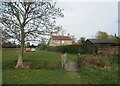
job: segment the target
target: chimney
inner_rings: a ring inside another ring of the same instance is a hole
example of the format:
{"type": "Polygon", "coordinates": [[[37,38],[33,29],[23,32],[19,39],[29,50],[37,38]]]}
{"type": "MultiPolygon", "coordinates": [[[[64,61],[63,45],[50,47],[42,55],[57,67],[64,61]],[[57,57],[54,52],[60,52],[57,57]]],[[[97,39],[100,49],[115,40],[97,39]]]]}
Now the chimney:
{"type": "Polygon", "coordinates": [[[67,35],[70,36],[69,32],[67,35]]]}
{"type": "Polygon", "coordinates": [[[71,38],[72,39],[73,39],[73,35],[70,35],[68,32],[67,36],[71,38]]]}

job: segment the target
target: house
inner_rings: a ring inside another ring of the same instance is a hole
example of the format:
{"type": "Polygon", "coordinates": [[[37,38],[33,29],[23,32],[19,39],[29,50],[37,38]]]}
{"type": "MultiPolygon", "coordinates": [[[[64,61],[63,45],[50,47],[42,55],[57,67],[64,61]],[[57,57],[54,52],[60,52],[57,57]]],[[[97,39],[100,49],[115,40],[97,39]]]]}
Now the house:
{"type": "Polygon", "coordinates": [[[87,39],[85,42],[85,53],[91,54],[98,53],[104,53],[115,54],[119,54],[118,50],[120,47],[120,46],[119,46],[115,43],[109,40],[103,39],[87,39]]]}
{"type": "Polygon", "coordinates": [[[67,45],[71,45],[72,43],[72,38],[69,36],[51,36],[51,37],[48,44],[50,45],[48,46],[54,46],[67,45]]]}

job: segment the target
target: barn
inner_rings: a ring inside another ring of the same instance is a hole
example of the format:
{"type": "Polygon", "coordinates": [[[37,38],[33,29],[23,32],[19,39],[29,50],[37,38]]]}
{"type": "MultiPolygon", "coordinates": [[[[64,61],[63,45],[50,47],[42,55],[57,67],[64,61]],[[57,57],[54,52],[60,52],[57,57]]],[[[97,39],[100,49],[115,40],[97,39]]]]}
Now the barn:
{"type": "Polygon", "coordinates": [[[85,42],[85,53],[88,54],[92,54],[99,53],[97,54],[102,53],[116,54],[120,54],[118,52],[118,50],[120,47],[120,46],[119,46],[115,43],[110,40],[102,39],[87,39],[85,42]]]}

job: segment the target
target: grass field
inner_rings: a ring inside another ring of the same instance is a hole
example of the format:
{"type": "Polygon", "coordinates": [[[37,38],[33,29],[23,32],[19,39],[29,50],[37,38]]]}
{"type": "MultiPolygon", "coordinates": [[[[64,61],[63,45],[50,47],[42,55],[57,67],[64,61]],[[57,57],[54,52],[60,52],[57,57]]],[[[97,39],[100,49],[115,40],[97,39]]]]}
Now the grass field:
{"type": "MultiPolygon", "coordinates": [[[[3,83],[6,84],[117,84],[118,82],[118,71],[116,70],[109,70],[97,68],[95,69],[87,67],[82,68],[82,70],[80,70],[77,72],[68,72],[64,70],[60,67],[60,58],[59,60],[60,53],[56,52],[40,51],[33,52],[27,53],[24,54],[24,62],[26,62],[30,63],[30,68],[28,69],[15,69],[15,66],[16,64],[19,51],[19,49],[3,49],[2,60],[3,76],[3,83]]],[[[76,61],[77,57],[76,55],[68,54],[68,59],[72,61],[76,61]]],[[[85,56],[84,54],[83,56],[85,56]]]]}

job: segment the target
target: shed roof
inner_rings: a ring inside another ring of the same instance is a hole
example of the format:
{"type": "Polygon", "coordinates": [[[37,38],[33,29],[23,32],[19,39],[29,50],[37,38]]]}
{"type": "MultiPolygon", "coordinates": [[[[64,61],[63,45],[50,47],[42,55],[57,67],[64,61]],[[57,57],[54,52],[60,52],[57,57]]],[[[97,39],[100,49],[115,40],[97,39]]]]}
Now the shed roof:
{"type": "Polygon", "coordinates": [[[73,40],[68,36],[52,36],[51,38],[54,40],[73,40]]]}
{"type": "Polygon", "coordinates": [[[98,44],[113,44],[115,43],[110,40],[104,39],[86,39],[93,43],[98,44]]]}

